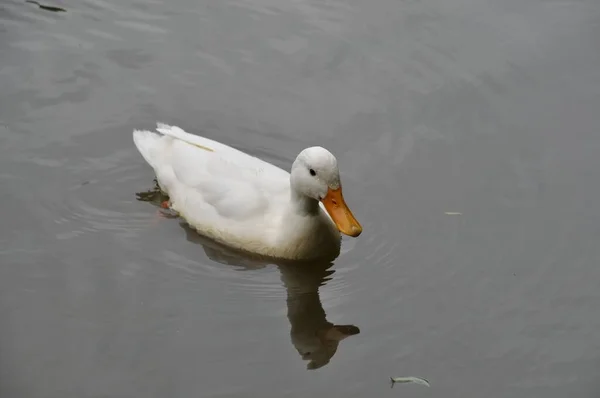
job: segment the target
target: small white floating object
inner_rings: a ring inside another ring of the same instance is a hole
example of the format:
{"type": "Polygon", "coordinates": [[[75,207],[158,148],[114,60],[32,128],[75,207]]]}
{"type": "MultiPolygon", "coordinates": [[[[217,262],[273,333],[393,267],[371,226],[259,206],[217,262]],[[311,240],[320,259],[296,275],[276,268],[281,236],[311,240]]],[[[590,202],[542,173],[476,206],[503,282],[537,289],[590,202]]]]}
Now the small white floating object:
{"type": "Polygon", "coordinates": [[[445,212],[446,215],[462,215],[462,213],[458,212],[445,212]]]}
{"type": "Polygon", "coordinates": [[[395,383],[414,383],[429,387],[430,387],[430,383],[425,379],[417,377],[409,376],[407,377],[390,377],[392,383],[392,387],[395,383]]]}

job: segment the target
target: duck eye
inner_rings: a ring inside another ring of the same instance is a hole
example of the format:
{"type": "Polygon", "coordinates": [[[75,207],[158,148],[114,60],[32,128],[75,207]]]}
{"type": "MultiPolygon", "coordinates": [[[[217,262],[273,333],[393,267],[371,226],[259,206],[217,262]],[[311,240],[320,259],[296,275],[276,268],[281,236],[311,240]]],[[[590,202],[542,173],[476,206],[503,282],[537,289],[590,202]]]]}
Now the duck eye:
{"type": "Polygon", "coordinates": [[[311,175],[312,176],[316,176],[316,174],[315,170],[311,168],[309,171],[311,175]]]}

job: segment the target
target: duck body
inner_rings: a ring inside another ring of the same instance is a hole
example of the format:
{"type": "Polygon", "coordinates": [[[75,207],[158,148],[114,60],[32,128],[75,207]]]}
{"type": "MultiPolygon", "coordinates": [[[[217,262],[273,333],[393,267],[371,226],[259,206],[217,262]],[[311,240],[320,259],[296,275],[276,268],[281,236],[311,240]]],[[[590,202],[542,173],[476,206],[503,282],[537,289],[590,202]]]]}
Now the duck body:
{"type": "Polygon", "coordinates": [[[345,210],[349,211],[343,200],[335,158],[325,149],[318,147],[308,148],[308,160],[314,163],[304,172],[306,165],[297,158],[290,173],[272,164],[216,141],[188,133],[178,127],[158,123],[156,132],[144,130],[134,130],[133,135],[134,144],[145,160],[154,169],[159,187],[170,197],[170,207],[202,235],[233,248],[271,257],[296,260],[316,259],[324,257],[333,258],[339,254],[341,241],[340,227],[352,230],[351,235],[362,229],[350,212],[350,217],[345,217],[345,210]],[[333,164],[333,187],[339,190],[329,189],[327,178],[333,164]],[[324,201],[325,197],[333,200],[337,206],[324,201]],[[329,191],[340,192],[338,196],[328,195],[329,191]],[[319,170],[319,179],[311,175],[319,170]],[[339,211],[340,199],[343,209],[339,211]]]}

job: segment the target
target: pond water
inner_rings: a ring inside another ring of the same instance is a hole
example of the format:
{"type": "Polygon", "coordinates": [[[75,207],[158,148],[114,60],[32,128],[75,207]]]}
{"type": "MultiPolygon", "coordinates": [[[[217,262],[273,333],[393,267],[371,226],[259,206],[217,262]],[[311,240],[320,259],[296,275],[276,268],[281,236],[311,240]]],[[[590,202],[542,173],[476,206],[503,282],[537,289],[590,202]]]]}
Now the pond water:
{"type": "Polygon", "coordinates": [[[407,397],[589,397],[599,395],[600,206],[600,3],[594,0],[345,0],[195,0],[51,0],[35,2],[0,0],[0,198],[0,394],[4,397],[407,397]],[[342,254],[332,263],[297,267],[249,261],[201,238],[179,219],[160,216],[154,203],[139,199],[138,194],[154,189],[153,174],[132,143],[132,129],[153,129],[160,121],[238,148],[288,170],[297,153],[308,145],[324,145],[338,157],[346,201],[365,230],[358,239],[344,238],[342,254]],[[389,376],[421,376],[432,386],[389,384],[389,376]]]}

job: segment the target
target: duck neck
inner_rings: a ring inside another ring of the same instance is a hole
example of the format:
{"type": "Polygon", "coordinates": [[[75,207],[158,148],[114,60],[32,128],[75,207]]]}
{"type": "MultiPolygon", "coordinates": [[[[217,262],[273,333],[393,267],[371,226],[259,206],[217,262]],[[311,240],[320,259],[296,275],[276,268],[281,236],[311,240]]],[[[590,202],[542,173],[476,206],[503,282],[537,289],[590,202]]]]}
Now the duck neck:
{"type": "Polygon", "coordinates": [[[291,191],[291,203],[293,208],[296,213],[303,215],[317,215],[319,212],[319,202],[312,198],[300,193],[293,189],[291,191]]]}

